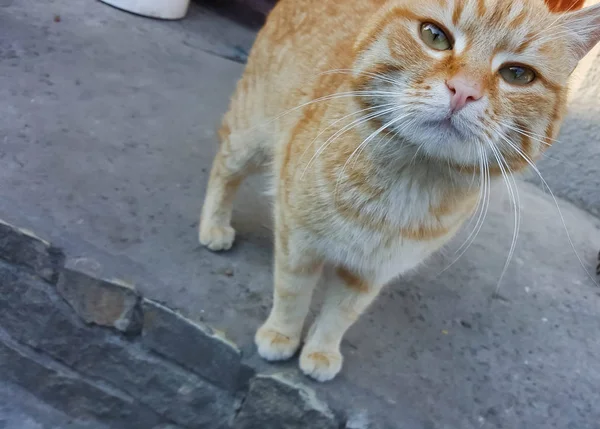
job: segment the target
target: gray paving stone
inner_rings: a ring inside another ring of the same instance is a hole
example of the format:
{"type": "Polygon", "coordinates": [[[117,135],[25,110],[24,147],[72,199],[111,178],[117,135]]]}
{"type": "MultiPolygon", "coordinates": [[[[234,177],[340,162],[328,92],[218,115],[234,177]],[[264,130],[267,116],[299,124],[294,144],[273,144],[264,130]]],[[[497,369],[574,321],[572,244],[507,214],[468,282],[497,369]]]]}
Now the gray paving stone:
{"type": "Polygon", "coordinates": [[[234,429],[338,429],[340,424],[326,404],[318,399],[314,391],[308,387],[301,384],[297,384],[280,375],[259,375],[250,381],[250,388],[241,410],[235,420],[234,429]]]}
{"type": "Polygon", "coordinates": [[[30,392],[17,385],[4,380],[0,382],[0,428],[5,429],[111,429],[95,420],[86,420],[72,417],[40,400],[30,392]]]}
{"type": "Polygon", "coordinates": [[[159,353],[170,358],[216,384],[232,391],[236,390],[240,384],[244,382],[241,378],[247,373],[242,371],[241,358],[241,353],[234,344],[216,333],[209,327],[203,324],[191,321],[170,309],[156,302],[147,299],[143,301],[144,323],[142,342],[147,346],[159,353]]]}
{"type": "Polygon", "coordinates": [[[231,394],[211,384],[197,376],[177,366],[149,353],[137,344],[132,344],[111,335],[101,341],[91,343],[78,352],[79,356],[72,368],[91,377],[101,378],[119,387],[160,414],[182,426],[192,429],[215,429],[226,428],[233,415],[236,398],[231,394]]]}
{"type": "Polygon", "coordinates": [[[56,282],[58,277],[58,273],[64,262],[64,256],[61,250],[52,246],[47,242],[28,231],[13,226],[0,220],[0,258],[12,263],[18,264],[26,267],[42,278],[52,283],[56,282]]]}
{"type": "Polygon", "coordinates": [[[3,298],[0,302],[0,325],[19,341],[43,351],[84,375],[110,383],[172,421],[191,428],[206,429],[225,427],[231,418],[236,400],[232,394],[173,364],[153,354],[135,342],[122,338],[108,330],[85,325],[64,301],[58,297],[53,288],[35,277],[12,266],[0,262],[0,293],[3,298]]]}
{"type": "Polygon", "coordinates": [[[9,381],[23,387],[48,404],[67,413],[74,418],[85,420],[97,420],[115,429],[148,429],[161,423],[162,419],[151,410],[131,397],[110,387],[84,379],[78,374],[59,364],[11,341],[8,336],[0,332],[0,372],[4,381],[9,381]]]}
{"type": "Polygon", "coordinates": [[[97,278],[76,270],[65,268],[60,274],[57,289],[62,296],[85,322],[109,327],[113,327],[122,332],[130,334],[137,334],[141,331],[143,314],[140,305],[141,298],[134,286],[116,280],[110,281],[97,278]]]}

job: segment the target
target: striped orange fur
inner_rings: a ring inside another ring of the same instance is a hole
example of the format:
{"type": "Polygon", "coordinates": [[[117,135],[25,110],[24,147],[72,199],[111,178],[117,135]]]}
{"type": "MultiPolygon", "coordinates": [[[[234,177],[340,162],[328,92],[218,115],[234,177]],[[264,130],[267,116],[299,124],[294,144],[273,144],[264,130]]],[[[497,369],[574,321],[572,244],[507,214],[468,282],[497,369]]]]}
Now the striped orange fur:
{"type": "MultiPolygon", "coordinates": [[[[559,14],[552,13],[542,0],[280,0],[258,36],[220,131],[221,144],[212,169],[200,222],[199,241],[214,251],[230,249],[236,233],[231,226],[233,197],[243,178],[257,171],[271,171],[274,186],[275,254],[273,309],[255,339],[260,355],[269,360],[287,359],[297,351],[314,288],[324,267],[332,267],[321,313],[309,331],[300,356],[300,367],[305,373],[321,382],[333,378],[343,366],[340,346],[343,335],[389,281],[423,262],[430,254],[444,245],[473,213],[483,209],[490,185],[532,164],[554,141],[564,115],[568,80],[579,59],[600,40],[600,6],[559,14]]],[[[564,1],[548,1],[553,10],[564,10],[564,1]]]]}
{"type": "Polygon", "coordinates": [[[582,8],[585,0],[546,0],[546,3],[551,11],[556,12],[574,11],[582,8]]]}

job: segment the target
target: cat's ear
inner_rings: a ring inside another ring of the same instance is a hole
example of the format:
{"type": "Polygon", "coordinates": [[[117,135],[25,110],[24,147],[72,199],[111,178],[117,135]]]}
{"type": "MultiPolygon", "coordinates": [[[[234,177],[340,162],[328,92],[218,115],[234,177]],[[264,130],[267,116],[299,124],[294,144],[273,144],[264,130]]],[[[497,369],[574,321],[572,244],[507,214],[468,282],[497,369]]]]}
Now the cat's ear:
{"type": "Polygon", "coordinates": [[[577,11],[565,13],[561,20],[561,26],[567,37],[571,52],[576,62],[582,59],[600,40],[600,3],[590,6],[577,11]]]}

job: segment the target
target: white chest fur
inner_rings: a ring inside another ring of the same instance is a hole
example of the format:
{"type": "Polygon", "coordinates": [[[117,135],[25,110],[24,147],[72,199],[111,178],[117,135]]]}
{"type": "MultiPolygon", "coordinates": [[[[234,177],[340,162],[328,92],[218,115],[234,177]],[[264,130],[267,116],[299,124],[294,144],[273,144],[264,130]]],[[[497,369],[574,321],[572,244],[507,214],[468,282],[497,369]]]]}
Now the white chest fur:
{"type": "MultiPolygon", "coordinates": [[[[327,261],[352,268],[358,272],[370,273],[381,283],[386,283],[395,277],[415,267],[449,240],[468,216],[464,211],[455,211],[442,215],[432,214],[432,207],[439,207],[449,192],[449,186],[456,186],[452,179],[433,172],[423,172],[417,165],[404,170],[391,179],[387,179],[385,190],[380,197],[373,199],[366,196],[358,189],[347,188],[340,191],[335,198],[326,192],[312,192],[312,199],[322,209],[307,211],[312,228],[298,230],[296,238],[307,248],[315,248],[327,261]],[[419,238],[402,232],[414,230],[420,226],[444,232],[419,238]],[[340,204],[350,205],[355,209],[350,217],[340,210],[340,204]],[[385,225],[378,229],[374,224],[385,225]]],[[[323,182],[320,187],[325,188],[327,184],[323,182]]]]}

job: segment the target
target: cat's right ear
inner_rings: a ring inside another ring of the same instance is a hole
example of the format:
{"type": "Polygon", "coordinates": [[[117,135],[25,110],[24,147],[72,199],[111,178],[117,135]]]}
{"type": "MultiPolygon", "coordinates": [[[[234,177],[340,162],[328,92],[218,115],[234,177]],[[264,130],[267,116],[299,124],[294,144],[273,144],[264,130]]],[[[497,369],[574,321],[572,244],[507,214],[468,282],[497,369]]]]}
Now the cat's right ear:
{"type": "Polygon", "coordinates": [[[564,32],[575,64],[581,60],[596,44],[600,42],[600,3],[574,12],[564,13],[564,16],[560,18],[560,29],[558,32],[564,32]]]}

